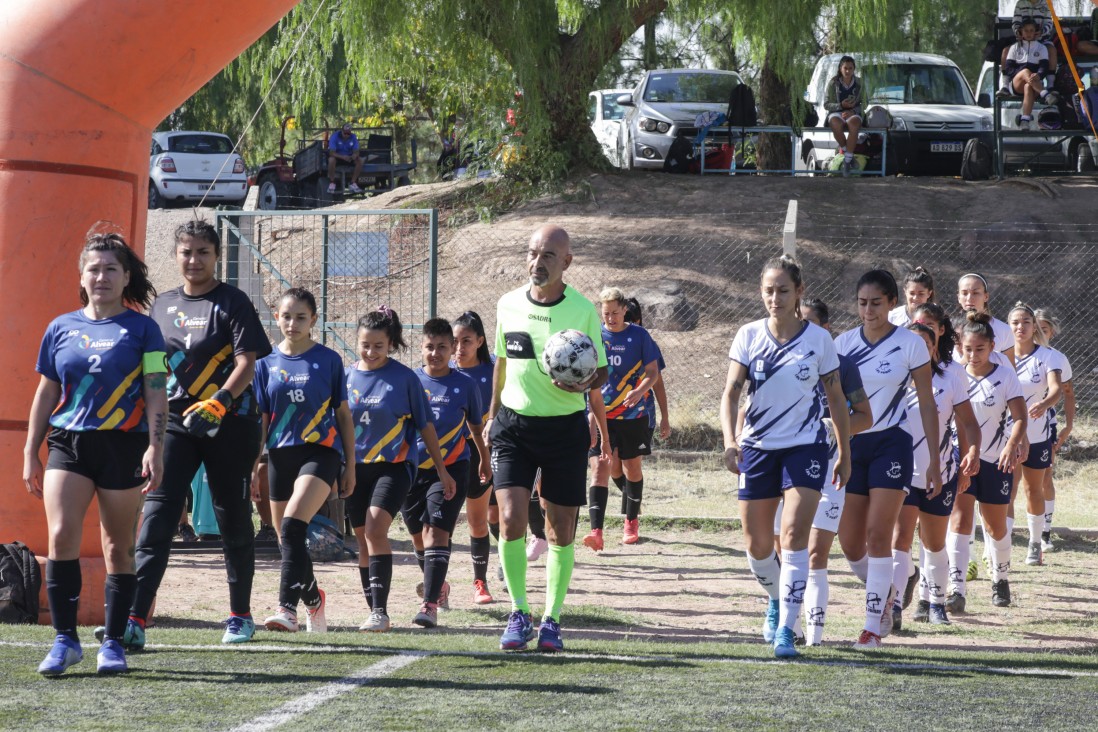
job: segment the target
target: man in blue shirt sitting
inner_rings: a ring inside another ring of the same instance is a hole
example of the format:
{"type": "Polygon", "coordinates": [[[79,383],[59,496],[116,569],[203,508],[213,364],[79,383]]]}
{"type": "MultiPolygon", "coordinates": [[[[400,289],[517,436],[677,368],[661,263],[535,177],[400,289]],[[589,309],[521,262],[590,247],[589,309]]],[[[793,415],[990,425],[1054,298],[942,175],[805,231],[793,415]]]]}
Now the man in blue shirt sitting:
{"type": "Polygon", "coordinates": [[[341,131],[329,138],[328,151],[328,176],[329,182],[328,193],[336,193],[336,166],[338,161],[353,163],[354,170],[348,190],[352,193],[362,193],[362,189],[358,186],[357,182],[362,171],[363,161],[359,154],[359,140],[352,130],[352,125],[348,122],[343,125],[341,131]]]}

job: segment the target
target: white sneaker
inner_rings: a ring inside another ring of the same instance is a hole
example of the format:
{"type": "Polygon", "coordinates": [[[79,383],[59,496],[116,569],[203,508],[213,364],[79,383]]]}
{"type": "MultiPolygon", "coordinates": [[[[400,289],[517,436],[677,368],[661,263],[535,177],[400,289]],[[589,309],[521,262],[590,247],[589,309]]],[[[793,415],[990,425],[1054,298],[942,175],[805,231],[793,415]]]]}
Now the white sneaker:
{"type": "Polygon", "coordinates": [[[327,633],[327,628],[325,611],[326,607],[326,593],[322,590],[318,590],[320,597],[320,602],[314,607],[306,606],[306,632],[313,633],[327,633]]]}
{"type": "Polygon", "coordinates": [[[289,611],[281,607],[278,612],[265,620],[264,625],[267,630],[293,633],[298,632],[299,626],[296,614],[289,611]]]}
{"type": "Polygon", "coordinates": [[[357,183],[352,182],[348,187],[348,190],[352,193],[358,194],[363,192],[363,189],[358,186],[357,183]]]}
{"type": "Polygon", "coordinates": [[[529,562],[534,562],[539,558],[547,551],[548,545],[547,540],[531,535],[526,550],[527,558],[529,562]]]}
{"type": "Polygon", "coordinates": [[[867,630],[863,630],[860,635],[858,641],[855,642],[853,646],[856,649],[874,649],[882,646],[881,637],[867,630]]]}
{"type": "Polygon", "coordinates": [[[372,611],[370,615],[364,623],[360,625],[359,630],[365,632],[388,632],[391,628],[391,623],[387,614],[376,611],[372,611]]]}
{"type": "Polygon", "coordinates": [[[330,195],[336,192],[337,188],[336,189],[336,185],[334,182],[330,182],[327,191],[330,195]]]}

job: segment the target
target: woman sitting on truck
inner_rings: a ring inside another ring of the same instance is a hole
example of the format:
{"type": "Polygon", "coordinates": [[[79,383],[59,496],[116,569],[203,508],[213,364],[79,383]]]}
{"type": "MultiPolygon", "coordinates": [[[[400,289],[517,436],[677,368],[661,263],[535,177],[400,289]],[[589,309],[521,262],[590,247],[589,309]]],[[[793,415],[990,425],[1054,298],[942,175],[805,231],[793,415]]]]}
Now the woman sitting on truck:
{"type": "Polygon", "coordinates": [[[1002,66],[1002,85],[1001,94],[1023,96],[1019,129],[1036,129],[1033,119],[1033,107],[1038,98],[1043,104],[1056,105],[1060,99],[1057,92],[1045,89],[1044,79],[1051,74],[1048,48],[1037,40],[1038,28],[1037,20],[1027,17],[1022,21],[1019,32],[1020,39],[1006,50],[1002,66]]]}
{"type": "Polygon", "coordinates": [[[863,117],[862,106],[862,83],[855,75],[855,61],[850,55],[844,55],[839,61],[839,72],[828,82],[825,108],[828,112],[827,121],[838,144],[838,150],[844,157],[842,169],[844,175],[848,173],[853,163],[854,147],[856,146],[863,117]]]}

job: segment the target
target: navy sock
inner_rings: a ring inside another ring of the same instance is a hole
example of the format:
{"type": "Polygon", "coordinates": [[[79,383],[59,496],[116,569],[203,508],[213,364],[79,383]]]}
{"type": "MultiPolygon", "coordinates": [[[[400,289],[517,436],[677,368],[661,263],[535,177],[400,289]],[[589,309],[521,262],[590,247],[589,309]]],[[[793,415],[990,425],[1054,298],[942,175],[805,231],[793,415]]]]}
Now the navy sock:
{"type": "Polygon", "coordinates": [[[487,582],[487,568],[489,560],[490,548],[490,543],[488,537],[470,537],[470,546],[474,571],[474,579],[487,582]]]}
{"type": "Polygon", "coordinates": [[[424,593],[425,602],[437,604],[448,569],[451,552],[450,548],[440,547],[425,548],[424,593]]]}
{"type": "Polygon", "coordinates": [[[79,596],[82,589],[82,576],[79,560],[56,560],[48,559],[46,566],[46,588],[54,628],[58,635],[65,635],[77,641],[77,615],[79,596]]]}
{"type": "Polygon", "coordinates": [[[105,624],[105,637],[121,642],[124,636],[131,603],[133,602],[137,579],[135,574],[107,574],[105,588],[106,617],[105,624]]]}
{"type": "Polygon", "coordinates": [[[605,514],[608,502],[608,486],[589,486],[589,515],[592,530],[598,529],[602,529],[604,525],[605,514]]]}
{"type": "Polygon", "coordinates": [[[387,615],[387,601],[391,585],[393,562],[391,553],[384,555],[371,555],[369,559],[369,576],[370,588],[373,598],[372,610],[387,615]]]}
{"type": "Polygon", "coordinates": [[[308,524],[303,520],[285,517],[281,526],[281,572],[279,596],[279,606],[295,614],[303,591],[311,580],[315,588],[315,582],[312,578],[311,563],[306,544],[307,528],[308,524]]]}
{"type": "Polygon", "coordinates": [[[627,520],[634,520],[638,518],[640,511],[643,492],[643,479],[638,481],[627,481],[627,489],[628,501],[626,513],[627,520]]]}
{"type": "Polygon", "coordinates": [[[359,567],[360,580],[364,595],[368,605],[372,610],[373,604],[373,600],[370,585],[370,576],[369,567],[363,567],[359,567]]]}

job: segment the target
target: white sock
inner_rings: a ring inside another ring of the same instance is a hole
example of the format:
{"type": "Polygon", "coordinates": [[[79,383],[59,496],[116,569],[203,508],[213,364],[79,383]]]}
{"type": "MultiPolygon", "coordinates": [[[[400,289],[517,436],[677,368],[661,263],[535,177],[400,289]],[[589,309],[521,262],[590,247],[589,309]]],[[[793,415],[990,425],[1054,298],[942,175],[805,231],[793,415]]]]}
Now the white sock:
{"type": "Polygon", "coordinates": [[[948,557],[949,573],[949,592],[956,592],[964,596],[966,592],[966,575],[971,553],[971,545],[969,541],[969,535],[959,534],[949,531],[947,534],[946,549],[948,557]]]}
{"type": "Polygon", "coordinates": [[[892,557],[869,557],[866,585],[866,614],[865,629],[880,636],[880,626],[882,613],[892,611],[885,606],[892,582],[892,557]]]}
{"type": "Polygon", "coordinates": [[[808,574],[808,549],[796,551],[783,550],[780,573],[780,580],[781,584],[779,626],[792,629],[802,609],[808,574]]]}
{"type": "MultiPolygon", "coordinates": [[[[924,545],[920,545],[920,571],[919,594],[919,600],[930,602],[930,595],[928,567],[928,555],[924,545]]],[[[948,563],[943,554],[943,565],[944,569],[948,574],[948,563]]],[[[943,581],[942,585],[943,589],[945,585],[943,581]]]]}
{"type": "Polygon", "coordinates": [[[801,613],[798,613],[796,617],[794,622],[793,631],[795,636],[803,636],[802,615],[801,613]]]}
{"type": "Polygon", "coordinates": [[[946,549],[935,552],[927,552],[925,557],[924,574],[924,580],[926,584],[929,602],[933,604],[944,604],[946,587],[950,568],[946,549]]]}
{"type": "Polygon", "coordinates": [[[780,569],[776,554],[772,552],[768,558],[759,560],[748,555],[749,566],[756,579],[768,594],[771,600],[779,600],[778,582],[780,578],[780,569]]]}
{"type": "Polygon", "coordinates": [[[1006,579],[1009,573],[1011,553],[1011,542],[1010,535],[1008,534],[1001,539],[997,540],[993,540],[993,557],[991,573],[993,582],[1006,579]]]}
{"type": "Polygon", "coordinates": [[[912,570],[912,560],[910,551],[905,552],[894,549],[892,553],[893,569],[892,585],[897,588],[897,595],[894,602],[894,608],[898,608],[902,609],[902,603],[903,599],[902,594],[907,585],[907,582],[912,570]]]}
{"type": "Polygon", "coordinates": [[[805,625],[806,633],[806,643],[811,646],[820,644],[824,627],[829,598],[829,592],[828,569],[809,570],[804,602],[806,621],[805,625]]]}
{"type": "MultiPolygon", "coordinates": [[[[1014,517],[1009,516],[1006,518],[1007,534],[1008,539],[1012,538],[1015,521],[1014,517]]],[[[990,539],[990,533],[987,533],[985,537],[985,542],[988,542],[990,539]]]]}
{"type": "Polygon", "coordinates": [[[867,555],[858,560],[847,560],[852,571],[864,584],[867,580],[868,568],[868,555],[867,555]]]}
{"type": "Polygon", "coordinates": [[[848,161],[852,160],[854,154],[850,151],[848,150],[844,152],[844,159],[848,161]]]}
{"type": "Polygon", "coordinates": [[[1045,500],[1045,513],[1044,517],[1045,521],[1045,526],[1044,530],[1051,533],[1053,515],[1055,506],[1055,500],[1045,500]]]}
{"type": "Polygon", "coordinates": [[[1039,543],[1041,540],[1041,535],[1044,530],[1044,514],[1038,514],[1036,515],[1027,513],[1027,522],[1029,534],[1029,544],[1039,543]]]}

